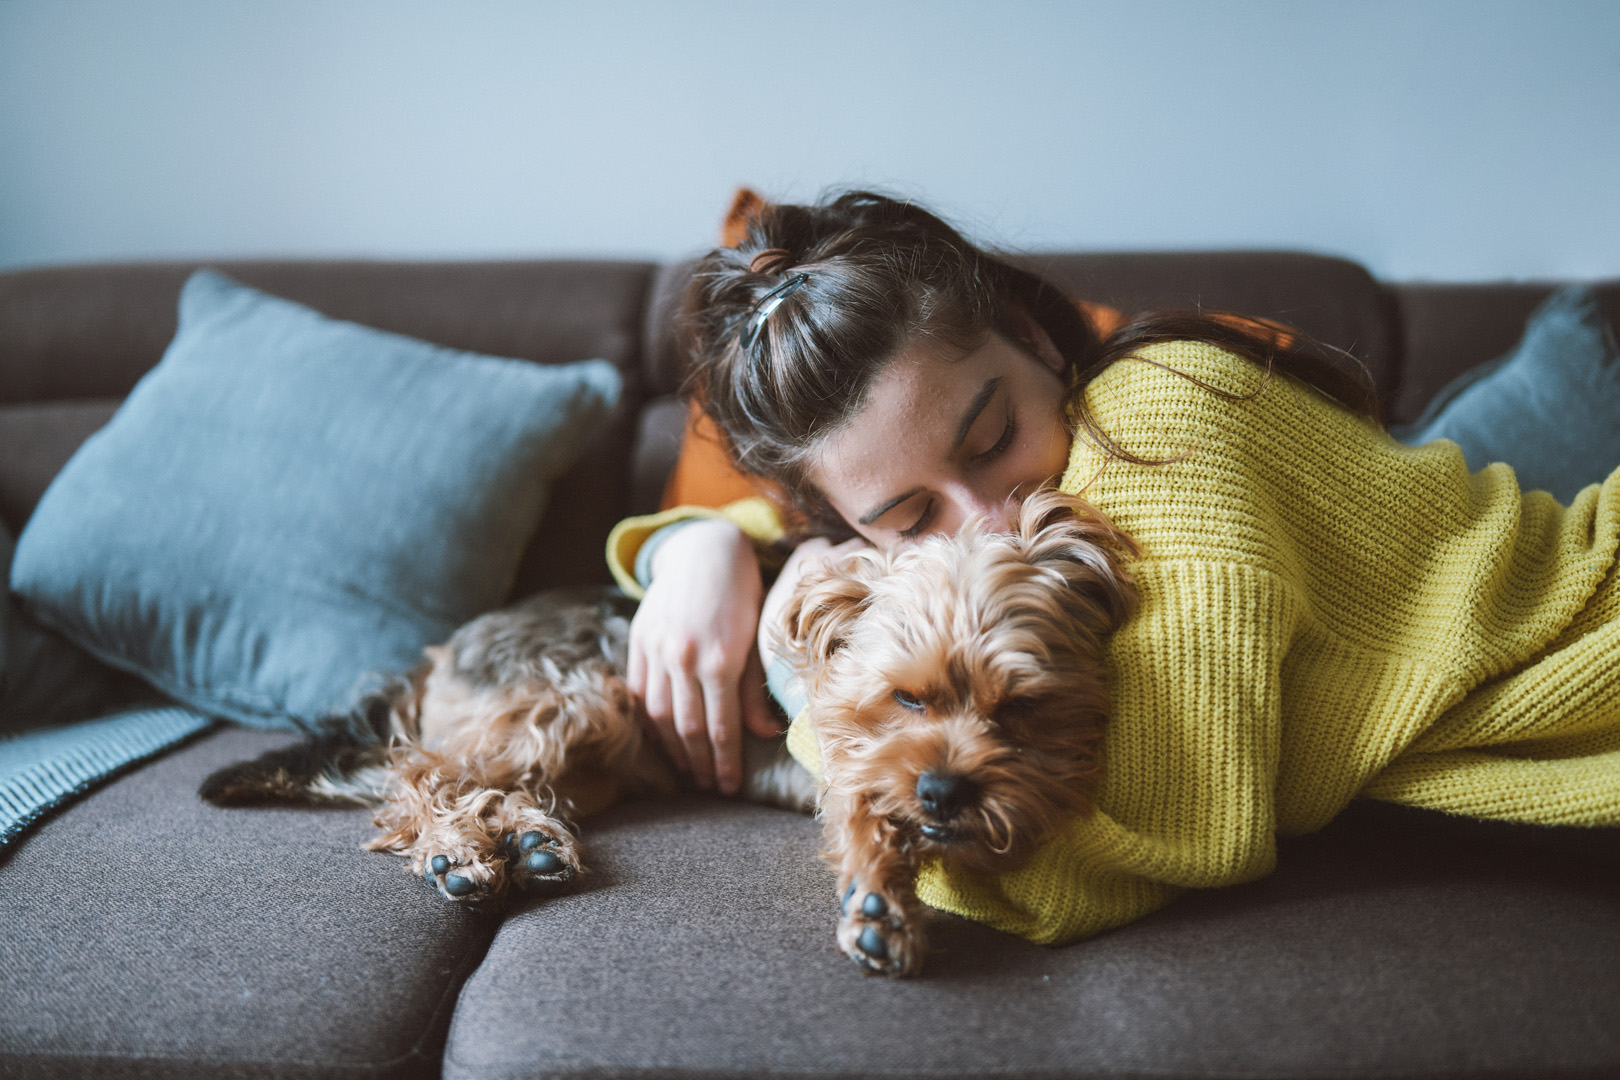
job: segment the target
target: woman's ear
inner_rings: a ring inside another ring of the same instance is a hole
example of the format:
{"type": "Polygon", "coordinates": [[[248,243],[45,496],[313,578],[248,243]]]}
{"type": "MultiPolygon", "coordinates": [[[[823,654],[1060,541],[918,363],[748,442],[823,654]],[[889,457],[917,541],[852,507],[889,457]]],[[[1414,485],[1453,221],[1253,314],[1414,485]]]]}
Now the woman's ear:
{"type": "Polygon", "coordinates": [[[1064,360],[1044,328],[1020,305],[1013,303],[1008,306],[1009,331],[1014,340],[1053,372],[1061,375],[1064,369],[1064,360]]]}

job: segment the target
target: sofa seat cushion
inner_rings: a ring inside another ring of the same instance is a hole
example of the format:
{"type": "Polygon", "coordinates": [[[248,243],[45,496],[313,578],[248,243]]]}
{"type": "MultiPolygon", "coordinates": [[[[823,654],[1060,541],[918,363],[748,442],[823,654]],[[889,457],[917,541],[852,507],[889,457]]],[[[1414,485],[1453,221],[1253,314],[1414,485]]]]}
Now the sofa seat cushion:
{"type": "Polygon", "coordinates": [[[193,794],[203,777],[225,764],[258,755],[288,737],[231,729],[212,734],[111,784],[41,825],[0,864],[0,971],[5,972],[0,1022],[0,1075],[11,1077],[394,1077],[436,1075],[445,1027],[463,978],[477,964],[496,928],[493,920],[445,904],[408,872],[402,859],[360,849],[372,833],[367,811],[221,810],[203,803],[193,794]]]}
{"type": "Polygon", "coordinates": [[[817,859],[817,826],[786,812],[697,798],[626,805],[585,826],[595,872],[583,891],[520,911],[504,923],[485,960],[463,990],[445,1052],[445,1076],[460,1080],[529,1077],[1115,1077],[1610,1076],[1620,1069],[1620,833],[1563,831],[1479,823],[1381,805],[1361,804],[1317,836],[1285,844],[1279,873],[1249,886],[1189,895],[1159,914],[1077,946],[1049,950],[943,914],[933,920],[934,949],[920,978],[903,982],[863,976],[834,946],[834,882],[817,859]]]}

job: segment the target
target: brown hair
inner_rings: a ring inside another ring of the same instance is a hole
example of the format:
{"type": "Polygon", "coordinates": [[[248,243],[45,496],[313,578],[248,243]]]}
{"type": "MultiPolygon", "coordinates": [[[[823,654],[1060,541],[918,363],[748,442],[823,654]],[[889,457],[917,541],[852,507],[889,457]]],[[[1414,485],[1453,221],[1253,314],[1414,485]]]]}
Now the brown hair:
{"type": "Polygon", "coordinates": [[[807,476],[817,441],[859,412],[878,373],[905,347],[924,339],[967,348],[995,329],[1014,341],[1020,314],[1029,316],[1046,332],[1063,359],[1068,392],[1065,409],[1072,431],[1092,438],[1113,455],[1144,464],[1103,433],[1085,404],[1084,387],[1104,367],[1152,343],[1177,340],[1207,341],[1267,368],[1292,375],[1356,412],[1378,417],[1378,399],[1366,370],[1347,357],[1274,323],[1208,311],[1139,314],[1103,338],[1070,298],[1042,278],[970,243],[947,223],[916,204],[865,191],[851,191],[814,205],[761,204],[737,246],[713,250],[698,265],[687,298],[682,320],[693,362],[687,385],[716,425],[739,469],[780,484],[814,529],[847,534],[847,527],[807,476]]]}

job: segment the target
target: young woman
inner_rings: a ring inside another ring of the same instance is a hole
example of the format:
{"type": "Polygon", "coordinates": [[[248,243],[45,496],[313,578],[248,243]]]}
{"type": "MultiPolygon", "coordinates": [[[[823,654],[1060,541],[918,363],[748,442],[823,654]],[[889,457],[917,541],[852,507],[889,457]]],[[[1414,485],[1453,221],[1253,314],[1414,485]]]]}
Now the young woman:
{"type": "MultiPolygon", "coordinates": [[[[1114,704],[1099,812],[1054,839],[1024,871],[983,882],[926,871],[918,889],[925,901],[1043,941],[1068,941],[1152,910],[1181,888],[1236,883],[1270,871],[1276,834],[1316,830],[1358,794],[1480,816],[1551,823],[1620,825],[1620,469],[1565,508],[1541,492],[1522,493],[1505,465],[1470,475],[1455,446],[1401,447],[1382,431],[1368,383],[1286,335],[1221,317],[1144,317],[1101,339],[1068,299],[1037,277],[983,252],[919,206],[854,192],[817,206],[767,206],[737,248],[714,251],[699,268],[689,303],[697,393],[743,469],[774,482],[821,540],[799,545],[771,591],[779,599],[804,563],[839,541],[887,546],[956,527],[975,514],[1002,526],[1023,495],[1048,481],[1086,499],[1137,540],[1141,611],[1110,643],[1114,704]]],[[[735,789],[740,727],[770,728],[753,645],[765,596],[756,546],[783,533],[768,506],[746,504],[671,531],[680,512],[623,523],[610,550],[625,581],[638,554],[650,583],[632,631],[631,679],[661,740],[700,782],[735,789]]]]}

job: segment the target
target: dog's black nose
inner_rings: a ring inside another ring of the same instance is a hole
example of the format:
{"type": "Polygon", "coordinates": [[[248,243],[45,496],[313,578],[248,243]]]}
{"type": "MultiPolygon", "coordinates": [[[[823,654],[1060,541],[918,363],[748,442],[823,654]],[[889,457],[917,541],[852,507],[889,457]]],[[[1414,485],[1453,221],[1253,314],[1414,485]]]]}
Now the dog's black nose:
{"type": "Polygon", "coordinates": [[[971,780],[958,774],[946,772],[928,771],[919,776],[916,785],[916,793],[925,811],[938,821],[949,821],[973,801],[977,794],[977,789],[971,780]]]}

